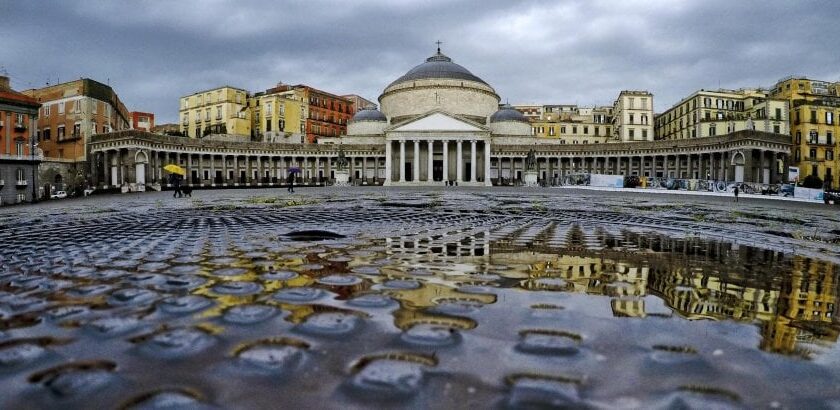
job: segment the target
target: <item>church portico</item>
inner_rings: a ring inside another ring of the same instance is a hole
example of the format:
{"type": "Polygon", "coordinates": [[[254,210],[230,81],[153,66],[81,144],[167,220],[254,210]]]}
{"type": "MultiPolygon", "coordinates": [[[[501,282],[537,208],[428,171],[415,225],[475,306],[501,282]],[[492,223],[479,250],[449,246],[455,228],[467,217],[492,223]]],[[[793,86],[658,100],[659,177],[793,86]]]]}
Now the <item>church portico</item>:
{"type": "Polygon", "coordinates": [[[439,186],[448,183],[469,186],[490,186],[488,154],[490,150],[489,138],[480,138],[469,136],[425,136],[421,137],[393,137],[386,140],[386,164],[393,164],[391,169],[387,171],[385,186],[439,186]]]}

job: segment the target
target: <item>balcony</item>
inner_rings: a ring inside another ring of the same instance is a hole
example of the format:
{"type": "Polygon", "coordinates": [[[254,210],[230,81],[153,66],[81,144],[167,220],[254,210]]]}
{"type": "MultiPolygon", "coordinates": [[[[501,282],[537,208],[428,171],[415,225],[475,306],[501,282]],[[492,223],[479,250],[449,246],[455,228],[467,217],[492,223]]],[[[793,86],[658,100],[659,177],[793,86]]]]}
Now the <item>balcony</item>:
{"type": "Polygon", "coordinates": [[[4,125],[4,121],[0,120],[0,127],[1,129],[4,125]]]}
{"type": "Polygon", "coordinates": [[[4,187],[5,183],[5,181],[1,179],[0,180],[0,188],[4,187]]]}
{"type": "Polygon", "coordinates": [[[21,123],[15,123],[14,128],[17,131],[25,131],[27,128],[25,124],[21,123]]]}
{"type": "Polygon", "coordinates": [[[16,181],[16,187],[20,188],[24,188],[28,186],[28,181],[26,180],[20,180],[16,181]]]}

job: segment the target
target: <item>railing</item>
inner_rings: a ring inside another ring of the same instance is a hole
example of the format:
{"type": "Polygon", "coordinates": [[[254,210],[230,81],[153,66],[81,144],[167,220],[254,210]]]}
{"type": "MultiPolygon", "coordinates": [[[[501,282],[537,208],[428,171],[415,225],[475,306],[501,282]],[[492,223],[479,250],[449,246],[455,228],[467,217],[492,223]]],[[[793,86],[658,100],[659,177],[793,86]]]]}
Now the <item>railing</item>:
{"type": "Polygon", "coordinates": [[[16,186],[21,187],[27,186],[28,185],[28,181],[24,180],[19,180],[16,182],[16,186]]]}
{"type": "Polygon", "coordinates": [[[43,160],[43,155],[28,155],[20,154],[22,155],[10,154],[0,154],[0,160],[19,160],[24,161],[33,160],[43,160]]]}

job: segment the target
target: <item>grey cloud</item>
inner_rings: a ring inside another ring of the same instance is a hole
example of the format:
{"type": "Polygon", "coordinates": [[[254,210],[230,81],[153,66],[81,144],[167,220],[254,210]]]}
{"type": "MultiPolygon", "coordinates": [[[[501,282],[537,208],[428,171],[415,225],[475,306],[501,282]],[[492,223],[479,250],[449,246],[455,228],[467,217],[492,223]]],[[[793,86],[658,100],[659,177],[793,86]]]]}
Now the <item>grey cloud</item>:
{"type": "Polygon", "coordinates": [[[840,37],[840,26],[834,23],[840,4],[830,0],[782,1],[591,1],[579,0],[567,1],[322,1],[151,1],[125,2],[103,0],[79,2],[5,2],[0,5],[0,35],[8,45],[0,49],[0,63],[13,76],[13,85],[19,89],[42,85],[47,78],[67,80],[84,76],[111,83],[130,109],[154,111],[159,123],[177,121],[177,97],[224,84],[260,91],[279,82],[304,83],[336,93],[357,93],[375,101],[383,87],[434,52],[434,40],[444,40],[443,51],[494,86],[502,97],[514,103],[549,103],[610,104],[621,89],[647,89],[655,94],[656,108],[662,110],[699,88],[770,86],[781,77],[795,73],[826,80],[840,80],[834,41],[840,37]]]}

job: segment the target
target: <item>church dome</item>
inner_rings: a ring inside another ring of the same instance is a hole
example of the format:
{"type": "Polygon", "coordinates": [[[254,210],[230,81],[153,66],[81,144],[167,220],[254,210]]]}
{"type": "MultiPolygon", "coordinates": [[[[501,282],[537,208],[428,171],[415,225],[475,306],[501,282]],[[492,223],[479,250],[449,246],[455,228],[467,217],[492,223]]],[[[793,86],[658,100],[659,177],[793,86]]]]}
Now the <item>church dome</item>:
{"type": "Polygon", "coordinates": [[[380,121],[384,122],[388,120],[385,115],[381,112],[373,108],[362,108],[356,112],[351,121],[380,121]]]}
{"type": "Polygon", "coordinates": [[[519,111],[515,109],[511,106],[505,103],[500,109],[490,116],[490,123],[500,122],[507,121],[513,121],[520,122],[529,123],[529,120],[519,111]]]}
{"type": "Polygon", "coordinates": [[[436,53],[388,85],[379,97],[380,109],[391,124],[399,123],[435,110],[462,117],[480,124],[486,124],[489,116],[498,110],[500,98],[489,84],[462,66],[455,63],[438,48],[436,53]]]}
{"type": "Polygon", "coordinates": [[[389,86],[404,82],[425,79],[448,79],[472,81],[488,85],[485,81],[478,77],[462,66],[453,62],[451,58],[441,53],[439,49],[436,54],[426,59],[424,63],[414,67],[405,74],[390,84],[389,86]]]}

